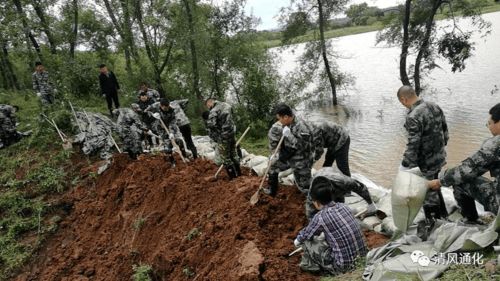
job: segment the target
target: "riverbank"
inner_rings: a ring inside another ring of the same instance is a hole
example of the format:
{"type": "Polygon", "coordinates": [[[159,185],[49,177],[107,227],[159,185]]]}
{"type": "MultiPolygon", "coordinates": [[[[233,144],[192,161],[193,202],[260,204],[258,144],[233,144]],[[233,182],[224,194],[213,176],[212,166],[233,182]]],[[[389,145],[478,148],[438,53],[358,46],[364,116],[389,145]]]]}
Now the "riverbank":
{"type": "MultiPolygon", "coordinates": [[[[370,25],[358,26],[352,26],[335,29],[332,29],[325,31],[325,39],[337,38],[340,37],[382,30],[384,27],[383,20],[379,20],[370,25]]],[[[266,48],[273,48],[283,46],[281,39],[281,32],[277,31],[278,32],[265,32],[267,33],[266,37],[271,38],[260,41],[266,48]]],[[[315,40],[318,40],[318,34],[316,30],[309,30],[305,35],[299,36],[292,40],[292,42],[285,45],[290,45],[303,43],[315,40]]],[[[483,14],[486,14],[500,11],[500,2],[494,2],[494,0],[488,0],[489,4],[482,9],[483,14]]],[[[442,20],[446,18],[442,13],[437,15],[437,20],[442,20]]]]}

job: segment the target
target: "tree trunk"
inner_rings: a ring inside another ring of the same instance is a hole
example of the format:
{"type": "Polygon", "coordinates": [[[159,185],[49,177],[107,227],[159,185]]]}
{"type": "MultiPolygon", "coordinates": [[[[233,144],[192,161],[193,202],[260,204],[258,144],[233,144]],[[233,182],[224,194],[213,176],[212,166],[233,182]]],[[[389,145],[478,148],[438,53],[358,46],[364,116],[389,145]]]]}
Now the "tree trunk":
{"type": "Polygon", "coordinates": [[[442,0],[434,0],[432,9],[428,19],[427,18],[425,33],[423,40],[416,58],[414,71],[414,75],[415,91],[418,96],[421,92],[420,75],[420,66],[424,55],[428,50],[431,35],[434,24],[434,18],[438,9],[442,5],[442,0]]]}
{"type": "Polygon", "coordinates": [[[16,5],[16,10],[18,14],[21,19],[26,38],[28,42],[31,42],[37,53],[40,60],[41,61],[42,61],[42,56],[43,58],[40,47],[36,39],[33,35],[26,19],[21,2],[19,1],[21,0],[13,0],[15,7],[16,5]]]}
{"type": "Polygon", "coordinates": [[[120,23],[117,19],[112,8],[110,3],[109,0],[103,0],[106,9],[108,14],[109,15],[114,27],[117,31],[121,39],[122,39],[125,59],[126,65],[126,70],[129,77],[129,78],[133,77],[131,62],[130,47],[127,43],[126,38],[126,37],[120,23]]]}
{"type": "Polygon", "coordinates": [[[189,2],[189,0],[183,0],[184,5],[186,10],[187,20],[188,18],[189,32],[189,39],[191,55],[193,78],[193,90],[196,96],[199,100],[203,100],[199,86],[199,74],[197,56],[195,41],[194,39],[195,37],[194,23],[193,16],[189,2]]]}
{"type": "Polygon", "coordinates": [[[408,75],[407,70],[407,60],[409,45],[410,45],[409,38],[409,27],[411,12],[411,0],[406,0],[405,7],[405,12],[403,16],[403,37],[402,50],[400,58],[400,78],[403,85],[411,85],[408,75]]]}
{"type": "Polygon", "coordinates": [[[159,57],[153,54],[152,45],[147,32],[143,23],[141,2],[140,0],[136,0],[135,3],[136,16],[140,31],[142,35],[145,46],[147,56],[153,68],[155,77],[155,82],[157,86],[158,91],[161,97],[165,97],[165,91],[163,87],[162,82],[161,76],[170,58],[171,52],[173,45],[173,41],[171,40],[167,50],[167,53],[161,65],[159,67],[159,60],[158,62],[159,57]]]}
{"type": "Polygon", "coordinates": [[[43,30],[47,37],[49,44],[50,51],[52,54],[56,54],[56,43],[54,38],[51,32],[50,27],[45,16],[43,9],[40,5],[39,0],[35,0],[31,3],[33,3],[33,7],[35,11],[35,12],[40,20],[40,23],[43,30]]]}
{"type": "Polygon", "coordinates": [[[134,59],[138,62],[139,60],[138,54],[135,47],[135,43],[132,31],[132,25],[130,16],[129,5],[129,0],[120,0],[121,6],[122,6],[123,18],[123,26],[122,31],[123,29],[124,40],[130,49],[130,53],[134,59]]]}
{"type": "Polygon", "coordinates": [[[321,48],[322,55],[325,67],[326,72],[328,76],[329,82],[331,87],[332,95],[332,103],[333,105],[337,105],[336,85],[335,80],[331,71],[330,66],[328,59],[324,34],[324,29],[325,21],[323,11],[323,5],[322,0],[317,0],[318,5],[319,19],[320,40],[321,48]]]}
{"type": "Polygon", "coordinates": [[[2,39],[4,38],[0,38],[0,42],[2,50],[0,54],[0,65],[2,73],[2,77],[4,78],[6,88],[10,88],[12,89],[19,90],[20,88],[17,77],[16,76],[9,58],[9,55],[7,47],[7,42],[2,39]]]}
{"type": "Polygon", "coordinates": [[[78,17],[79,13],[78,8],[78,0],[72,0],[73,13],[74,17],[73,20],[74,20],[73,24],[72,37],[70,41],[70,57],[73,61],[74,60],[75,56],[75,50],[78,38],[78,17]]]}

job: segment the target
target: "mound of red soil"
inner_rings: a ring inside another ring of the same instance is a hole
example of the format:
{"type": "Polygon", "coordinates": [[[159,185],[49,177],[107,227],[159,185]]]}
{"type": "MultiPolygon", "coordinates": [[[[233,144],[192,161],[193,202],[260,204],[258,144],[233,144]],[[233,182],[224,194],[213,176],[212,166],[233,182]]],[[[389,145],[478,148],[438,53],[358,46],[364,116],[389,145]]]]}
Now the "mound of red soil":
{"type": "Polygon", "coordinates": [[[216,181],[205,181],[206,176],[215,174],[217,167],[212,163],[200,159],[187,165],[179,162],[176,168],[171,168],[162,156],[152,156],[133,161],[122,155],[115,158],[112,166],[103,174],[96,179],[87,179],[87,184],[76,188],[68,194],[68,199],[74,202],[73,211],[61,222],[59,230],[48,240],[33,262],[16,280],[131,280],[134,265],[152,265],[152,280],[318,280],[317,276],[301,272],[298,266],[300,255],[288,258],[287,254],[293,250],[293,240],[300,229],[306,225],[303,206],[304,198],[295,188],[281,188],[276,199],[262,195],[259,202],[252,207],[248,201],[258,187],[259,177],[243,176],[230,182],[223,178],[216,181]]]}

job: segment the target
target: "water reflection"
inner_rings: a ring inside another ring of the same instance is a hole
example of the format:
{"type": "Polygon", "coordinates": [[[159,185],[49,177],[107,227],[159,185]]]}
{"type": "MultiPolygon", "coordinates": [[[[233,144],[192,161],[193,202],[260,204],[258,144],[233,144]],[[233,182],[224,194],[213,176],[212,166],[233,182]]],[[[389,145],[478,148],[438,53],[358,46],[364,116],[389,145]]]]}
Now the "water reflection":
{"type": "MultiPolygon", "coordinates": [[[[301,113],[309,120],[330,120],[344,125],[350,131],[351,139],[350,161],[352,171],[364,174],[380,185],[389,187],[397,171],[406,143],[406,134],[403,126],[406,110],[398,101],[395,96],[400,83],[398,79],[398,59],[400,50],[396,48],[383,48],[375,46],[375,32],[334,39],[333,47],[341,53],[350,57],[349,59],[339,59],[338,62],[342,70],[350,73],[356,77],[356,85],[340,93],[339,100],[342,106],[333,107],[323,103],[312,102],[301,106],[301,113]]],[[[453,74],[444,60],[438,62],[444,69],[435,69],[426,81],[429,90],[423,95],[424,99],[438,103],[442,108],[446,116],[450,132],[450,140],[447,147],[448,157],[448,165],[455,165],[478,149],[480,145],[490,134],[484,125],[488,117],[488,110],[500,100],[500,93],[493,90],[500,85],[500,57],[497,52],[500,48],[500,13],[491,13],[483,17],[492,22],[492,33],[486,40],[476,37],[475,56],[468,61],[465,71],[453,74]]],[[[282,68],[290,70],[295,67],[297,54],[303,50],[303,46],[299,46],[294,52],[286,51],[281,54],[282,68]]]]}

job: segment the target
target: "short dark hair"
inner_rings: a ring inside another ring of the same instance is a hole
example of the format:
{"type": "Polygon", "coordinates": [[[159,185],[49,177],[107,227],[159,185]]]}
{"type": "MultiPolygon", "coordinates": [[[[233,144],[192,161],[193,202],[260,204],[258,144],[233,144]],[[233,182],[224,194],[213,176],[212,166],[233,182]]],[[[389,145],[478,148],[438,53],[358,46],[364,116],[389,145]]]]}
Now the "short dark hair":
{"type": "Polygon", "coordinates": [[[140,86],[145,85],[145,86],[149,86],[149,83],[145,82],[147,81],[142,81],[140,84],[140,86]]]}
{"type": "Polygon", "coordinates": [[[202,118],[205,120],[208,120],[210,112],[211,111],[206,110],[208,111],[204,111],[202,114],[202,118]]]}
{"type": "Polygon", "coordinates": [[[162,98],[160,101],[160,105],[165,106],[169,106],[170,102],[167,98],[162,98]]]}
{"type": "Polygon", "coordinates": [[[402,98],[409,98],[413,96],[416,96],[416,92],[415,91],[411,86],[408,85],[404,85],[400,87],[397,92],[397,97],[401,99],[402,98]]]}
{"type": "Polygon", "coordinates": [[[103,68],[106,67],[106,64],[101,64],[100,63],[99,68],[103,68]]]}
{"type": "Polygon", "coordinates": [[[489,113],[491,116],[491,118],[496,124],[499,120],[500,122],[500,103],[498,103],[490,109],[489,113]]]}
{"type": "Polygon", "coordinates": [[[332,188],[331,184],[329,180],[325,178],[316,178],[313,182],[313,184],[310,191],[311,199],[320,203],[323,205],[325,205],[329,204],[332,200],[332,188]]]}
{"type": "Polygon", "coordinates": [[[294,116],[293,112],[291,108],[291,107],[284,103],[279,103],[281,104],[276,105],[274,109],[274,113],[277,115],[282,116],[290,116],[290,117],[294,116]]]}
{"type": "Polygon", "coordinates": [[[18,112],[19,110],[19,106],[15,105],[12,105],[12,106],[15,110],[15,112],[18,112]]]}
{"type": "Polygon", "coordinates": [[[141,91],[139,94],[139,96],[148,96],[147,93],[148,92],[141,91]]]}
{"type": "Polygon", "coordinates": [[[35,63],[35,67],[41,65],[43,65],[41,61],[36,61],[35,63]]]}

